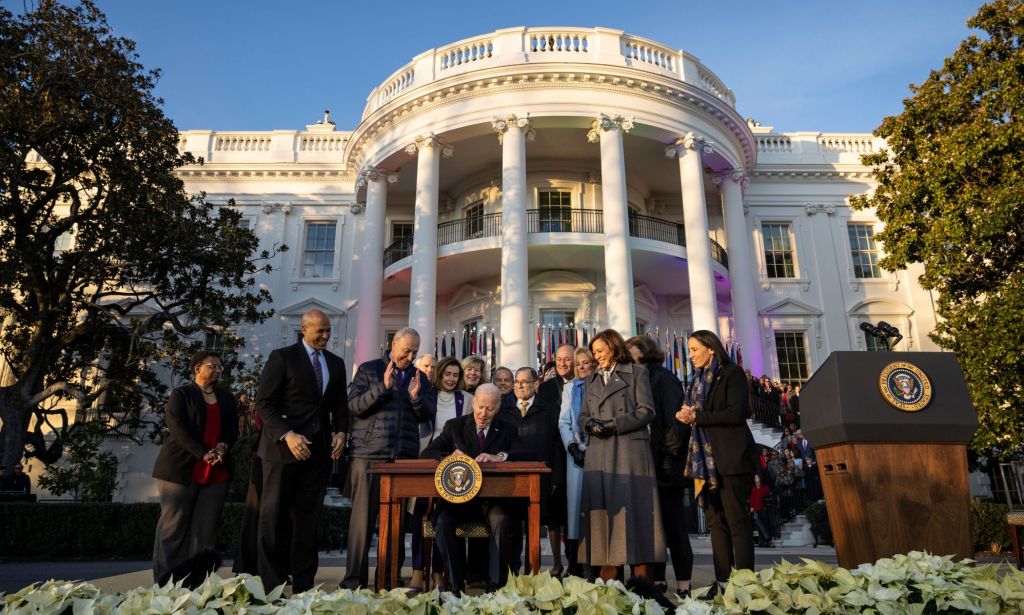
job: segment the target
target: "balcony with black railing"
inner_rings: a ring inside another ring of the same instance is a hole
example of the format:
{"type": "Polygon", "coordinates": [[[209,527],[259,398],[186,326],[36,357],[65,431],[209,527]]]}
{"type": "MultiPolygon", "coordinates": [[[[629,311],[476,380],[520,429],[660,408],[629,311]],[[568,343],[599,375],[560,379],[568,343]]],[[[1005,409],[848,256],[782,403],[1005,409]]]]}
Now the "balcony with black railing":
{"type": "MultiPolygon", "coordinates": [[[[561,233],[603,234],[603,211],[591,209],[540,208],[527,210],[527,230],[529,234],[561,233]]],[[[442,247],[475,239],[498,237],[502,234],[502,216],[500,212],[472,216],[444,222],[438,225],[437,246],[442,247]]],[[[631,237],[662,242],[682,247],[686,247],[684,225],[644,215],[630,213],[629,219],[629,232],[631,237]]],[[[384,250],[384,268],[388,267],[411,255],[413,246],[412,238],[406,237],[393,243],[384,250]]],[[[728,260],[726,250],[711,238],[711,254],[713,259],[728,268],[728,260]]]]}

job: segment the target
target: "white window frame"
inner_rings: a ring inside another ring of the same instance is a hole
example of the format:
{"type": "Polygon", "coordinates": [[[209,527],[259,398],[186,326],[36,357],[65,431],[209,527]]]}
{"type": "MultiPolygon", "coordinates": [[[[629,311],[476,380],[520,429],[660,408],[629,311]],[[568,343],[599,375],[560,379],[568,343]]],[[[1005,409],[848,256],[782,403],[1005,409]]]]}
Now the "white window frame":
{"type": "Polygon", "coordinates": [[[779,362],[777,340],[776,333],[801,333],[803,340],[808,380],[813,375],[816,369],[815,363],[814,352],[810,342],[811,326],[795,325],[790,326],[784,325],[779,326],[773,326],[770,330],[771,359],[777,380],[782,381],[781,366],[779,362]]]}
{"type": "Polygon", "coordinates": [[[800,240],[800,232],[803,218],[791,215],[765,215],[755,217],[752,222],[755,239],[755,256],[758,268],[758,277],[761,283],[762,289],[767,290],[773,286],[799,286],[803,292],[808,292],[810,285],[810,280],[806,276],[801,260],[801,256],[805,251],[800,240]],[[790,229],[790,237],[793,250],[794,278],[780,278],[768,277],[767,264],[765,257],[765,238],[763,230],[763,224],[788,224],[790,229]]]}
{"type": "Polygon", "coordinates": [[[300,218],[297,233],[296,245],[300,247],[295,252],[293,283],[316,284],[338,284],[341,279],[341,247],[345,220],[345,216],[320,216],[312,214],[300,218]],[[304,258],[306,251],[306,244],[308,229],[311,224],[330,224],[335,223],[335,239],[333,249],[332,273],[331,277],[305,277],[304,272],[304,258]]]}
{"type": "Polygon", "coordinates": [[[859,225],[871,225],[874,231],[879,260],[880,262],[886,255],[883,245],[877,240],[877,236],[883,228],[882,223],[876,219],[868,217],[845,216],[842,220],[841,228],[844,251],[844,261],[846,265],[847,275],[851,290],[855,292],[860,291],[861,287],[882,286],[887,286],[894,291],[898,289],[899,281],[896,272],[891,272],[879,267],[881,275],[879,278],[859,278],[855,276],[852,249],[849,244],[849,228],[850,224],[859,225]]]}

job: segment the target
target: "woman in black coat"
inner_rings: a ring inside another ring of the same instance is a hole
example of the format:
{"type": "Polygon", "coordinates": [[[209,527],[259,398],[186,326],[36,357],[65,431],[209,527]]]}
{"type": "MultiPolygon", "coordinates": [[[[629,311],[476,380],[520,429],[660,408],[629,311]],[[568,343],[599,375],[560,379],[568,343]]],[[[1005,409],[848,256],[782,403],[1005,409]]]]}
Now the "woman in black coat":
{"type": "Polygon", "coordinates": [[[156,479],[161,508],[155,536],[153,563],[154,580],[158,584],[184,579],[187,587],[198,587],[217,564],[215,548],[218,525],[230,482],[230,463],[226,456],[238,433],[238,419],[235,399],[229,391],[215,387],[224,369],[218,352],[202,351],[193,356],[190,366],[194,376],[193,382],[174,389],[165,408],[165,419],[168,432],[155,463],[153,475],[156,479]]]}
{"type": "Polygon", "coordinates": [[[688,340],[690,358],[696,370],[695,378],[686,392],[686,400],[675,418],[693,427],[686,471],[695,480],[695,490],[705,511],[711,536],[716,581],[721,584],[727,581],[732,567],[752,570],[754,565],[753,531],[748,502],[757,463],[755,443],[746,421],[750,414],[747,384],[743,370],[731,361],[719,338],[710,331],[700,330],[692,333],[688,340]]]}
{"type": "MultiPolygon", "coordinates": [[[[674,374],[664,367],[665,355],[654,340],[647,336],[635,336],[625,341],[633,360],[647,368],[657,418],[651,425],[651,443],[657,479],[659,501],[664,528],[666,545],[669,550],[676,579],[676,593],[680,596],[689,595],[693,564],[693,554],[685,524],[684,491],[688,482],[683,475],[690,436],[690,427],[676,420],[675,415],[683,403],[684,395],[682,384],[674,374]]],[[[663,562],[650,565],[650,578],[661,590],[667,590],[666,566],[663,562]]]]}

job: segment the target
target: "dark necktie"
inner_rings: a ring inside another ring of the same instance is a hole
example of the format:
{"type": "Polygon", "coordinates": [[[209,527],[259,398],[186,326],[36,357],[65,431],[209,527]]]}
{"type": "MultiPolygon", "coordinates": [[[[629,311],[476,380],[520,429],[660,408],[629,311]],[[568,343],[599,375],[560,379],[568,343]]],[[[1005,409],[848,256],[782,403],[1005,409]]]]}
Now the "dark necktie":
{"type": "Polygon", "coordinates": [[[479,429],[477,434],[479,447],[481,452],[483,452],[485,436],[483,429],[479,429]]]}
{"type": "Polygon", "coordinates": [[[320,350],[314,350],[312,354],[312,363],[317,383],[317,392],[323,394],[324,376],[320,360],[320,350]]]}

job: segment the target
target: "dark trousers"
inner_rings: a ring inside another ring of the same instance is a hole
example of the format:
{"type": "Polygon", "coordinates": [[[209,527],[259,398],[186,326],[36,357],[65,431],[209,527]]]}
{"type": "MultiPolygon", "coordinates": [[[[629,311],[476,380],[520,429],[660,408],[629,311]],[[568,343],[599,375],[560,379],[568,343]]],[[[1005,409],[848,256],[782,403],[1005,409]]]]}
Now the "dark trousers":
{"type": "Polygon", "coordinates": [[[161,586],[169,580],[185,580],[188,587],[198,587],[211,571],[210,565],[216,562],[214,553],[219,522],[229,486],[228,481],[205,486],[194,483],[182,484],[156,479],[160,502],[160,512],[154,543],[153,567],[154,581],[161,586]]]}
{"type": "Polygon", "coordinates": [[[263,486],[260,502],[257,538],[258,572],[268,590],[284,583],[290,572],[294,592],[298,593],[312,588],[318,565],[318,551],[316,541],[316,528],[325,493],[330,470],[330,463],[326,443],[318,437],[312,444],[312,455],[310,459],[288,464],[262,460],[263,486]]]}
{"type": "Polygon", "coordinates": [[[753,528],[748,503],[754,475],[721,475],[718,489],[705,495],[706,506],[705,510],[712,543],[714,568],[716,580],[724,584],[728,579],[732,568],[753,570],[754,560],[753,528]]]}
{"type": "Polygon", "coordinates": [[[447,505],[435,513],[434,524],[437,544],[446,567],[450,591],[461,591],[465,588],[466,556],[464,541],[456,536],[456,529],[459,524],[484,519],[489,527],[488,581],[491,587],[499,587],[504,583],[503,579],[505,570],[502,564],[507,558],[510,519],[500,505],[482,504],[447,505]]]}
{"type": "MultiPolygon", "coordinates": [[[[665,543],[669,550],[675,576],[678,581],[687,581],[691,579],[694,557],[686,527],[684,500],[684,489],[674,484],[658,484],[658,491],[659,501],[665,536],[665,543]]],[[[651,563],[648,570],[653,581],[666,581],[666,563],[651,563]]]]}
{"type": "MultiPolygon", "coordinates": [[[[367,588],[369,583],[369,551],[371,541],[379,515],[379,495],[380,479],[379,475],[369,473],[370,466],[383,460],[353,457],[349,467],[349,487],[352,509],[349,525],[345,576],[341,582],[341,586],[348,589],[367,588]]],[[[399,530],[399,545],[404,545],[405,526],[399,530]]],[[[404,548],[400,548],[399,570],[404,558],[404,548]]],[[[378,562],[378,566],[387,566],[389,562],[378,562]]]]}

